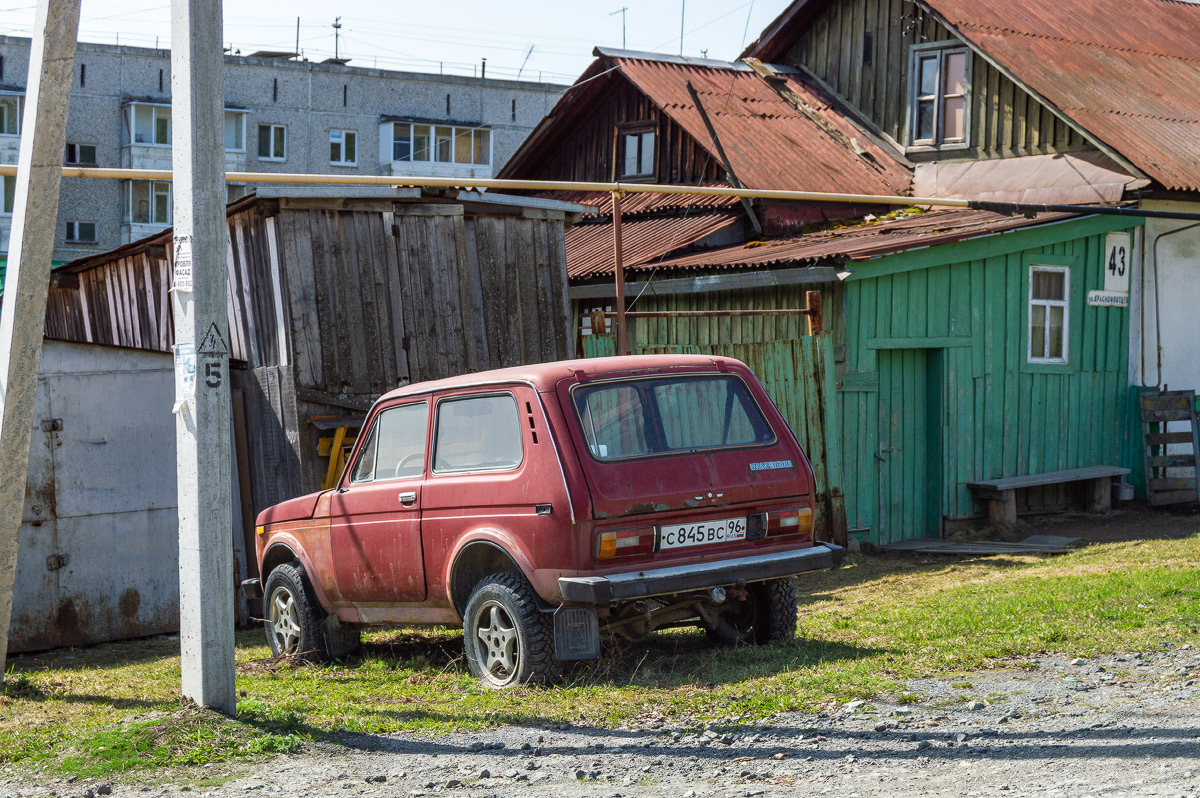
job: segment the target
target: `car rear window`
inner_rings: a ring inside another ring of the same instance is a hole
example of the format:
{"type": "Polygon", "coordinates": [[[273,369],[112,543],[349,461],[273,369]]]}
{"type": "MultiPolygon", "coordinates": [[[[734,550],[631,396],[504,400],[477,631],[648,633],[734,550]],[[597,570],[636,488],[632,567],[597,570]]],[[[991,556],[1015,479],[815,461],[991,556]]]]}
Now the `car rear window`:
{"type": "Polygon", "coordinates": [[[613,460],[693,451],[766,445],[775,441],[775,435],[744,383],[736,377],[721,375],[662,377],[581,386],[574,391],[574,401],[591,454],[599,460],[613,460]]]}

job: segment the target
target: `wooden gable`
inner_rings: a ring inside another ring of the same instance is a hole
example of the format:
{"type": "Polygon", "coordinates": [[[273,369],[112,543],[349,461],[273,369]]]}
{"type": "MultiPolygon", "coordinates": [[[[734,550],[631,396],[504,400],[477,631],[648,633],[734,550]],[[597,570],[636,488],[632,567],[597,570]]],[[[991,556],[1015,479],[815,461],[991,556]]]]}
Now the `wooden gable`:
{"type": "Polygon", "coordinates": [[[696,184],[724,181],[719,159],[710,157],[705,149],[679,125],[663,112],[641,91],[620,74],[614,74],[605,81],[603,91],[592,95],[594,102],[579,102],[572,118],[566,120],[554,138],[540,146],[537,160],[532,158],[522,170],[522,178],[604,182],[618,179],[615,162],[619,148],[618,130],[645,124],[656,129],[655,183],[696,184]]]}
{"type": "Polygon", "coordinates": [[[958,40],[954,33],[913,0],[835,0],[826,4],[789,44],[785,61],[806,68],[856,109],[915,161],[954,158],[983,159],[1066,152],[1096,149],[1078,132],[976,52],[970,55],[968,146],[921,151],[910,147],[909,101],[912,48],[917,45],[958,40]]]}

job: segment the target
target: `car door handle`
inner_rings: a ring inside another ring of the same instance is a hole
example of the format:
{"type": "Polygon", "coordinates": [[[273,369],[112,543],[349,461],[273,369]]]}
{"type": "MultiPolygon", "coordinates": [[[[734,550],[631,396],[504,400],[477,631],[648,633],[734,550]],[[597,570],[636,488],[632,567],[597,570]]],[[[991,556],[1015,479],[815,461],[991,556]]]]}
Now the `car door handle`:
{"type": "Polygon", "coordinates": [[[401,492],[398,497],[400,502],[405,505],[410,505],[416,502],[417,494],[415,491],[407,491],[405,492],[401,492]]]}

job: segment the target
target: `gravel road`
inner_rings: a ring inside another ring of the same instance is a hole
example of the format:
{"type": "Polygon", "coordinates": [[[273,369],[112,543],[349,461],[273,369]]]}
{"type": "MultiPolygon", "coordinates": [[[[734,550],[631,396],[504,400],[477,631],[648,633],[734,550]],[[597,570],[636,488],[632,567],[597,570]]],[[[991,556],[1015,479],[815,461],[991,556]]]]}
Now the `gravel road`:
{"type": "MultiPolygon", "coordinates": [[[[429,738],[410,735],[349,735],[231,774],[232,778],[220,787],[202,788],[179,782],[163,785],[81,782],[34,786],[0,775],[0,796],[103,795],[177,795],[182,791],[218,798],[259,794],[328,797],[372,796],[469,798],[554,796],[655,797],[815,795],[844,796],[1073,796],[1096,795],[1200,797],[1200,650],[1188,646],[1084,660],[1050,656],[1014,662],[1012,667],[912,683],[909,689],[921,699],[910,704],[852,702],[822,715],[787,713],[749,724],[733,718],[705,726],[683,727],[652,719],[632,728],[601,729],[578,726],[504,727],[490,732],[429,738]]],[[[220,777],[226,773],[218,768],[204,773],[220,777]]]]}

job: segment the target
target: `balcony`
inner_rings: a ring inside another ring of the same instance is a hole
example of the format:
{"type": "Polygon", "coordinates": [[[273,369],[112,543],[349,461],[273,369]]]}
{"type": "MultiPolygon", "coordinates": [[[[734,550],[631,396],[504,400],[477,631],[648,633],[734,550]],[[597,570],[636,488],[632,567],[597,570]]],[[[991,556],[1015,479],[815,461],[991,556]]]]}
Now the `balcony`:
{"type": "MultiPolygon", "coordinates": [[[[172,166],[172,145],[137,144],[125,144],[121,151],[121,167],[135,169],[159,169],[170,170],[172,166]]],[[[225,172],[246,171],[246,155],[244,151],[239,152],[225,151],[225,172]]],[[[0,143],[6,137],[0,136],[0,143]]]]}
{"type": "Polygon", "coordinates": [[[128,222],[124,222],[121,226],[121,232],[120,243],[123,245],[154,235],[167,229],[171,226],[166,224],[132,223],[128,222]]]}
{"type": "Polygon", "coordinates": [[[383,170],[385,174],[393,176],[437,177],[454,178],[477,179],[490,179],[492,175],[492,168],[490,164],[477,164],[449,163],[433,161],[400,161],[396,160],[384,165],[383,170]]]}

